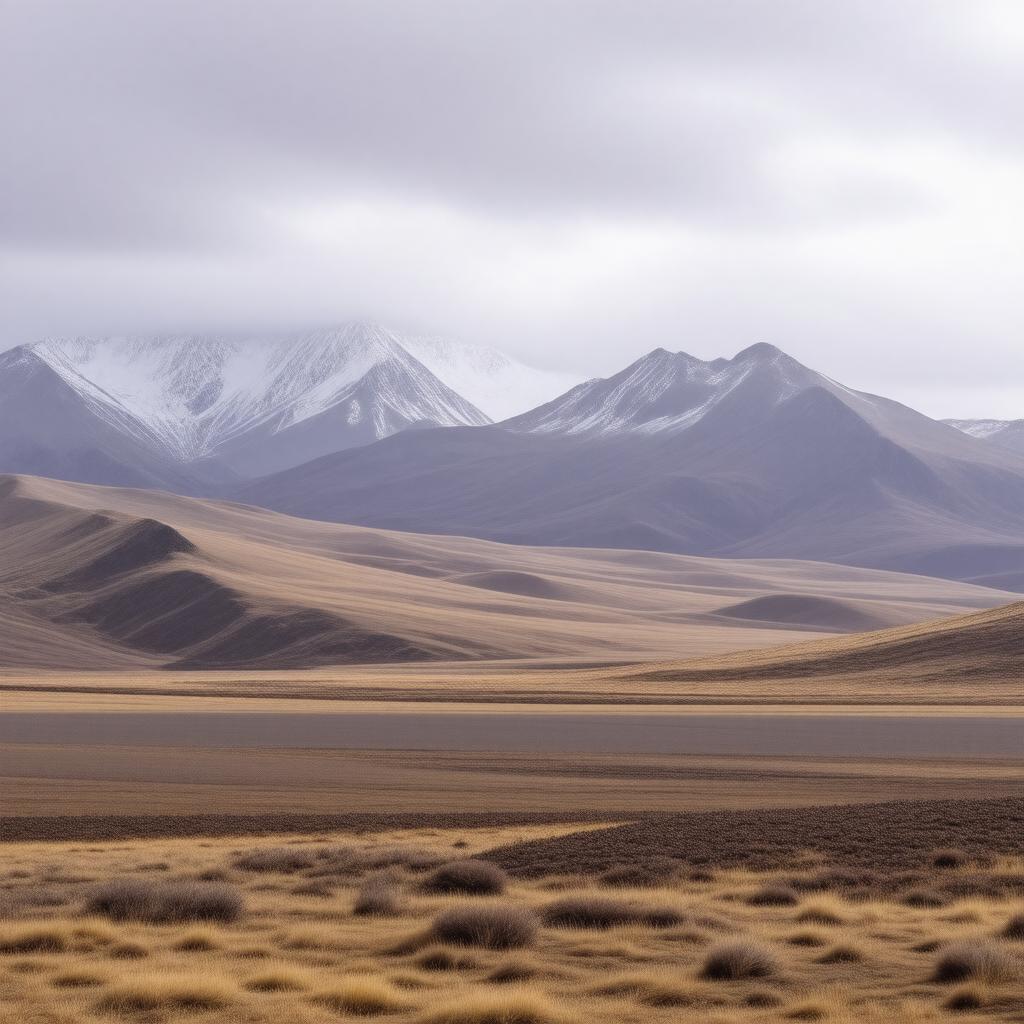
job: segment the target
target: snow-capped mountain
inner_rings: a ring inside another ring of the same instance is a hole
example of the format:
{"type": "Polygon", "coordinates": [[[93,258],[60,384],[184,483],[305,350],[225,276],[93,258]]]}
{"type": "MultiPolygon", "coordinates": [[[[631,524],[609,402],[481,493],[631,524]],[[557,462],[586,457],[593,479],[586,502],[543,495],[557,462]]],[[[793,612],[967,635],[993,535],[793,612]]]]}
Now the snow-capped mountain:
{"type": "Polygon", "coordinates": [[[380,326],[353,324],[335,329],[276,337],[200,336],[51,339],[20,347],[0,356],[0,391],[24,386],[30,376],[38,393],[35,402],[0,430],[1,469],[27,472],[60,469],[63,474],[97,482],[133,481],[132,468],[154,459],[170,466],[212,469],[249,476],[275,471],[329,453],[378,440],[408,427],[480,425],[530,407],[576,381],[528,367],[493,350],[428,338],[404,338],[380,326]],[[66,436],[55,436],[54,409],[74,409],[66,436]],[[109,463],[121,464],[125,444],[132,450],[128,465],[111,473],[109,463]]]}
{"type": "Polygon", "coordinates": [[[534,411],[483,428],[401,433],[371,446],[345,451],[242,485],[230,493],[239,500],[300,516],[392,529],[482,537],[510,543],[650,549],[719,556],[807,558],[969,579],[1007,588],[1024,588],[1024,460],[1020,455],[955,430],[885,397],[857,392],[810,369],[770,345],[758,344],[729,359],[706,361],[659,348],[608,379],[587,382],[534,411]]]}
{"type": "Polygon", "coordinates": [[[942,422],[970,435],[1024,453],[1024,419],[1010,420],[982,419],[947,419],[942,422]]]}

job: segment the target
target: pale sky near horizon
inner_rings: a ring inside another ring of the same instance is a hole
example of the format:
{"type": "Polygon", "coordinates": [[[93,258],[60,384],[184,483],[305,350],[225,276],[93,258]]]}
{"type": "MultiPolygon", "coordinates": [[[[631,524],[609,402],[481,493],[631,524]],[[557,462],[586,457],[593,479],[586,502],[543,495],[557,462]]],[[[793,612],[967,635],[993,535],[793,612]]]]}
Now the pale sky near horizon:
{"type": "Polygon", "coordinates": [[[1019,0],[466,0],[458,3],[411,0],[0,0],[0,349],[51,335],[293,329],[359,318],[497,347],[536,365],[606,376],[658,345],[710,359],[764,340],[847,385],[893,397],[934,416],[1024,417],[1024,3],[1019,0]]]}

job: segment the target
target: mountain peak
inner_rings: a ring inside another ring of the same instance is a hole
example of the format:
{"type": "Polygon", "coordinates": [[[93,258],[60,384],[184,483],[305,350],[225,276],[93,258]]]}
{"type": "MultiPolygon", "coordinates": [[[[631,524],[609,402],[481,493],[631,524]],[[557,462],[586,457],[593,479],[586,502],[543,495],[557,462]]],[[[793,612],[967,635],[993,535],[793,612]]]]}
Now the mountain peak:
{"type": "Polygon", "coordinates": [[[760,361],[768,361],[780,357],[791,358],[775,345],[765,342],[758,342],[740,351],[734,358],[733,362],[749,361],[753,360],[760,361]]]}

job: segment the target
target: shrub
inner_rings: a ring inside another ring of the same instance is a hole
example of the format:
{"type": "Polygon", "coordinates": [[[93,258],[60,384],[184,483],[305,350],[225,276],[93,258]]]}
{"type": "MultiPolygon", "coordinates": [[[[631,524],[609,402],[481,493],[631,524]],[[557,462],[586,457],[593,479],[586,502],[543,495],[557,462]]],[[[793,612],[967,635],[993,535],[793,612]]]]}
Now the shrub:
{"type": "Polygon", "coordinates": [[[1020,940],[1024,940],[1024,913],[1019,913],[1010,918],[1001,933],[1002,937],[1009,939],[1020,940]]]}
{"type": "Polygon", "coordinates": [[[682,916],[672,908],[640,905],[597,896],[566,897],[548,905],[543,912],[544,923],[552,926],[585,929],[607,929],[618,926],[633,924],[640,924],[658,928],[675,926],[683,921],[682,916]]]}
{"type": "Polygon", "coordinates": [[[422,1018],[422,1024],[548,1024],[558,1018],[554,1009],[542,996],[526,992],[517,992],[499,996],[476,996],[431,1012],[422,1018]]]}
{"type": "Polygon", "coordinates": [[[527,946],[533,941],[537,928],[537,916],[527,909],[504,905],[454,908],[439,915],[434,921],[432,930],[435,937],[440,941],[455,945],[474,946],[500,950],[527,946]]]}
{"type": "Polygon", "coordinates": [[[776,884],[764,887],[747,898],[747,903],[754,906],[795,906],[799,901],[799,895],[790,887],[776,884]]]}
{"type": "Polygon", "coordinates": [[[353,905],[353,913],[359,916],[394,916],[400,913],[399,891],[393,880],[387,876],[375,876],[365,881],[360,890],[353,905]]]}
{"type": "Polygon", "coordinates": [[[737,942],[719,946],[709,952],[705,960],[701,974],[706,979],[728,981],[767,977],[777,972],[777,964],[774,955],[766,948],[751,942],[737,942]]]}
{"type": "Polygon", "coordinates": [[[408,1008],[408,1004],[396,990],[385,980],[371,976],[345,978],[330,989],[322,991],[315,996],[315,1001],[324,1005],[336,1012],[362,1016],[367,1016],[397,1012],[408,1008]]]}
{"type": "Polygon", "coordinates": [[[257,872],[293,873],[312,867],[316,861],[316,857],[311,851],[290,847],[274,847],[253,850],[237,858],[234,863],[235,867],[246,871],[257,872]]]}
{"type": "Polygon", "coordinates": [[[459,893],[469,895],[498,895],[504,892],[509,878],[498,865],[474,858],[443,864],[432,872],[424,882],[423,887],[425,891],[436,893],[459,893]]]}
{"type": "Polygon", "coordinates": [[[945,869],[962,867],[968,863],[970,859],[968,855],[964,851],[956,849],[942,849],[934,852],[931,861],[933,867],[945,869]]]}
{"type": "Polygon", "coordinates": [[[87,912],[101,914],[115,921],[135,920],[150,923],[171,923],[198,920],[230,922],[240,917],[244,908],[244,900],[238,889],[230,884],[198,881],[157,883],[134,879],[110,881],[95,891],[86,905],[87,912]]]}
{"type": "Polygon", "coordinates": [[[1005,951],[992,943],[965,943],[944,948],[939,955],[932,980],[944,983],[963,981],[974,981],[997,983],[1011,980],[1015,973],[1015,965],[1012,957],[1005,951]]]}
{"type": "Polygon", "coordinates": [[[983,990],[975,986],[964,986],[951,993],[943,1004],[945,1008],[957,1012],[962,1012],[982,1009],[986,1003],[986,998],[983,990]]]}

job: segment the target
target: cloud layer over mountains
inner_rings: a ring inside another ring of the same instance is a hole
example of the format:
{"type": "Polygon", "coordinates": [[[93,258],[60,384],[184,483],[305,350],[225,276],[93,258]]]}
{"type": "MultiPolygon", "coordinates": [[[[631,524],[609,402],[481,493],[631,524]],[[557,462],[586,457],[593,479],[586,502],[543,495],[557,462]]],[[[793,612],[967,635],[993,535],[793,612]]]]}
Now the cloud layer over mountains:
{"type": "Polygon", "coordinates": [[[364,316],[498,346],[534,364],[605,376],[654,347],[684,348],[706,358],[764,339],[856,387],[879,389],[936,416],[1019,416],[1024,380],[1018,288],[1024,233],[1024,79],[1024,16],[1013,0],[812,3],[805,0],[660,3],[353,3],[209,0],[145,6],[125,0],[40,0],[7,8],[0,43],[0,109],[7,152],[0,168],[0,348],[55,335],[315,325],[364,316]]]}

